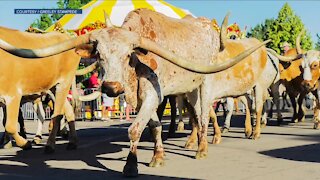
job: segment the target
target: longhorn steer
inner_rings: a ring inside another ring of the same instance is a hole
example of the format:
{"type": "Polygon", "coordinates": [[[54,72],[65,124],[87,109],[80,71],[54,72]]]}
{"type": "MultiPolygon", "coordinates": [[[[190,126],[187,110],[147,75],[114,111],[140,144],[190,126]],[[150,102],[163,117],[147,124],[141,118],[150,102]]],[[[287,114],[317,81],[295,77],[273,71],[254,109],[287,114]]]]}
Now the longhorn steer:
{"type": "MultiPolygon", "coordinates": [[[[22,96],[30,96],[34,95],[33,98],[37,98],[44,92],[45,92],[56,85],[56,99],[53,116],[54,122],[53,130],[49,137],[46,147],[46,152],[54,152],[55,138],[58,128],[58,124],[64,113],[66,113],[70,129],[70,133],[68,148],[76,148],[77,144],[77,140],[74,122],[74,115],[72,107],[66,98],[80,60],[80,57],[73,51],[69,51],[49,57],[38,59],[26,59],[15,56],[3,50],[0,50],[0,83],[5,85],[0,87],[0,95],[5,101],[7,108],[7,121],[5,126],[6,132],[13,136],[18,146],[24,149],[31,149],[31,143],[19,135],[17,131],[17,123],[19,107],[22,96]]],[[[59,33],[37,34],[22,32],[2,27],[0,27],[0,38],[20,48],[39,48],[62,42],[69,39],[68,35],[59,33]]]]}
{"type": "Polygon", "coordinates": [[[303,54],[301,58],[295,61],[288,64],[280,64],[281,75],[280,73],[281,83],[285,86],[291,100],[294,113],[292,118],[292,122],[296,122],[303,121],[305,117],[304,111],[302,105],[304,99],[309,92],[310,92],[315,96],[316,100],[316,105],[314,109],[314,128],[317,129],[320,127],[319,123],[320,119],[319,84],[318,80],[320,76],[319,69],[320,51],[310,50],[304,53],[301,49],[300,44],[300,39],[303,32],[301,32],[298,36],[296,40],[296,49],[291,49],[286,52],[285,56],[295,55],[299,54],[303,54]]]}
{"type": "MultiPolygon", "coordinates": [[[[253,67],[260,67],[263,63],[253,62],[250,54],[265,44],[255,40],[248,40],[244,42],[245,46],[235,50],[233,45],[219,53],[219,35],[212,27],[210,20],[203,18],[194,19],[190,17],[180,20],[168,17],[156,12],[144,9],[139,9],[133,11],[128,14],[121,28],[114,27],[95,31],[89,34],[76,38],[53,47],[49,47],[50,51],[45,51],[49,48],[34,50],[19,50],[6,43],[2,43],[1,47],[14,54],[27,57],[35,58],[59,53],[75,47],[83,43],[93,43],[94,45],[88,51],[94,54],[98,53],[106,73],[103,85],[108,96],[117,96],[121,93],[125,92],[126,96],[126,101],[134,107],[138,108],[139,112],[135,120],[128,130],[130,142],[130,150],[124,170],[124,174],[128,176],[135,176],[138,174],[137,163],[137,146],[141,135],[147,123],[151,120],[150,124],[152,128],[155,141],[154,157],[149,165],[154,167],[163,165],[164,159],[164,151],[161,138],[161,125],[156,114],[156,110],[165,95],[187,93],[189,100],[195,108],[198,120],[200,117],[201,110],[200,103],[202,98],[199,94],[206,94],[208,90],[206,80],[213,76],[197,73],[198,72],[205,73],[220,72],[235,65],[248,56],[247,61],[249,60],[253,67]],[[253,47],[246,50],[246,47],[253,47]]],[[[236,67],[236,75],[241,76],[242,71],[240,67],[236,67]]],[[[80,54],[87,51],[78,48],[76,51],[80,54]]],[[[250,81],[256,77],[246,79],[250,81]]],[[[204,108],[209,108],[207,103],[204,108]]]]}

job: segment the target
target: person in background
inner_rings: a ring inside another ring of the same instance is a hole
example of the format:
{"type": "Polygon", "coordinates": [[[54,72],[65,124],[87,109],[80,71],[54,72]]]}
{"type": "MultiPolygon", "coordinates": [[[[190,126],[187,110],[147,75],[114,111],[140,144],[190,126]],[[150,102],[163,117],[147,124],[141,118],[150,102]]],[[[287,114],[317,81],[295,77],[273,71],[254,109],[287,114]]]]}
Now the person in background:
{"type": "Polygon", "coordinates": [[[102,93],[102,120],[111,120],[111,112],[114,101],[114,99],[110,97],[106,96],[108,95],[104,93],[102,93]]]}
{"type": "Polygon", "coordinates": [[[283,54],[285,54],[290,48],[290,44],[288,42],[284,42],[282,47],[283,49],[283,54]]]}
{"type": "MultiPolygon", "coordinates": [[[[91,77],[89,78],[88,87],[92,89],[93,88],[92,92],[96,90],[95,88],[98,88],[100,86],[101,82],[99,78],[98,79],[99,74],[97,70],[94,70],[92,73],[91,77]]],[[[98,108],[96,101],[94,101],[91,106],[91,112],[92,120],[95,119],[96,119],[95,114],[94,112],[99,109],[98,108]]]]}
{"type": "Polygon", "coordinates": [[[97,70],[94,70],[90,78],[89,79],[89,84],[88,88],[98,88],[101,83],[100,79],[98,79],[98,77],[99,75],[97,70]]]}
{"type": "Polygon", "coordinates": [[[125,110],[126,118],[125,120],[131,121],[129,120],[131,120],[130,115],[130,105],[129,105],[125,102],[125,98],[124,94],[120,94],[122,95],[119,95],[119,103],[120,117],[120,121],[124,120],[123,119],[124,112],[125,110]]]}

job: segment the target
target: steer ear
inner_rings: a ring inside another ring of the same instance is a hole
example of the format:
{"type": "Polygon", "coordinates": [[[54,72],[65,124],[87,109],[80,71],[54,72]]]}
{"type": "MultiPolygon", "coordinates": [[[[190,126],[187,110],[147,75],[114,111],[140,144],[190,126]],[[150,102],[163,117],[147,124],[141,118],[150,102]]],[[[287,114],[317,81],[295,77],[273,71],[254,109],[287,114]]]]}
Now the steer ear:
{"type": "Polygon", "coordinates": [[[75,49],[75,51],[76,53],[83,58],[90,58],[94,57],[94,46],[91,44],[84,44],[79,46],[75,49]]]}

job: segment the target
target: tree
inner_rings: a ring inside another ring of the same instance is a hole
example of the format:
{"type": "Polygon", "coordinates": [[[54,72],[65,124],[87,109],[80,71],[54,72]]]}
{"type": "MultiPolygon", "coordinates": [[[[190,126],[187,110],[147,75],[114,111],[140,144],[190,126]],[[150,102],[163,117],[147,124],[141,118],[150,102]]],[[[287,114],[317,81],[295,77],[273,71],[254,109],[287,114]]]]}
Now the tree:
{"type": "MultiPolygon", "coordinates": [[[[42,14],[39,19],[37,19],[29,26],[34,27],[42,30],[46,30],[49,27],[54,23],[60,19],[63,15],[64,14],[53,14],[50,16],[47,14],[42,14]]],[[[58,0],[57,5],[59,10],[60,9],[77,9],[91,1],[89,0],[58,0]]]]}
{"type": "MultiPolygon", "coordinates": [[[[64,14],[52,14],[51,17],[51,19],[55,22],[60,19],[63,15],[64,14]]],[[[58,7],[58,9],[64,9],[65,8],[65,4],[63,0],[59,0],[57,3],[58,7]]]]}
{"type": "Polygon", "coordinates": [[[66,0],[66,8],[69,9],[76,9],[81,7],[82,5],[81,0],[66,0]]]}
{"type": "MultiPolygon", "coordinates": [[[[283,43],[287,42],[293,46],[291,47],[296,47],[295,41],[299,33],[303,30],[306,30],[303,23],[299,16],[295,15],[294,11],[291,8],[286,2],[279,12],[277,19],[266,19],[264,24],[259,24],[253,28],[251,30],[248,34],[249,37],[256,37],[257,39],[264,40],[271,39],[271,42],[267,44],[267,47],[271,48],[275,50],[279,53],[281,52],[283,43]]],[[[312,42],[310,34],[306,32],[305,36],[302,36],[301,43],[301,48],[307,50],[312,49],[312,42]]]]}
{"type": "Polygon", "coordinates": [[[320,50],[320,34],[318,32],[317,36],[318,40],[317,39],[316,47],[314,47],[318,50],[320,50]]]}
{"type": "Polygon", "coordinates": [[[51,26],[52,24],[52,20],[48,14],[42,14],[40,17],[40,19],[38,19],[30,25],[32,26],[30,27],[34,27],[39,29],[44,30],[51,26]]]}

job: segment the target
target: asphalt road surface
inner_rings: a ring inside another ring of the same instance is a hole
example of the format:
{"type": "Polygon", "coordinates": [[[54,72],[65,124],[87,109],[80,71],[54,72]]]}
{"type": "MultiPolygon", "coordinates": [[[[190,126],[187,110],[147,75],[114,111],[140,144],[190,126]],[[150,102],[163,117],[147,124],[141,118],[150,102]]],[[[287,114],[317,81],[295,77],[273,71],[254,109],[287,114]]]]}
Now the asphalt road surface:
{"type": "MultiPolygon", "coordinates": [[[[295,124],[289,123],[291,113],[284,113],[285,125],[275,126],[275,120],[271,119],[268,126],[262,130],[262,134],[259,140],[246,139],[243,132],[244,115],[240,114],[233,116],[230,132],[223,135],[222,143],[218,145],[209,144],[208,158],[203,160],[194,160],[195,150],[184,149],[185,142],[190,133],[190,127],[186,125],[187,130],[182,133],[177,133],[175,137],[164,141],[164,145],[166,154],[164,167],[154,168],[148,167],[153,151],[154,144],[150,142],[149,131],[145,131],[139,145],[138,156],[139,179],[165,179],[170,178],[185,179],[214,179],[223,180],[234,179],[239,180],[246,179],[270,179],[274,180],[281,179],[299,180],[304,179],[311,180],[320,178],[320,131],[312,129],[313,126],[311,112],[309,112],[305,122],[295,124]]],[[[58,138],[55,154],[43,154],[44,146],[33,146],[33,150],[23,151],[17,147],[9,149],[0,149],[0,179],[74,179],[78,180],[113,179],[119,179],[124,178],[122,172],[128,152],[129,144],[127,134],[127,129],[130,123],[117,120],[113,122],[91,121],[77,121],[76,125],[79,138],[79,146],[77,150],[67,151],[66,146],[67,141],[58,138]]],[[[33,138],[36,127],[36,123],[32,120],[26,121],[27,135],[30,140],[33,138]]],[[[164,120],[164,137],[167,137],[168,120],[164,120]]],[[[212,128],[210,127],[208,141],[211,142],[212,136],[212,128]]],[[[46,122],[44,132],[48,132],[47,128],[48,122],[46,122]]],[[[5,130],[0,127],[0,135],[5,130]]],[[[47,135],[46,133],[43,141],[46,141],[47,135]]]]}

